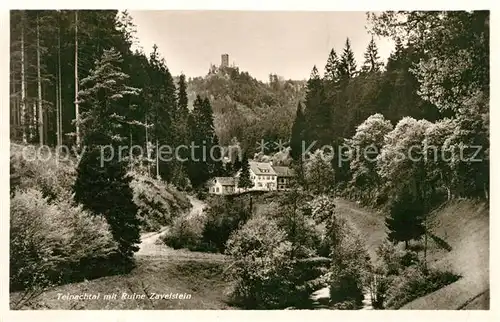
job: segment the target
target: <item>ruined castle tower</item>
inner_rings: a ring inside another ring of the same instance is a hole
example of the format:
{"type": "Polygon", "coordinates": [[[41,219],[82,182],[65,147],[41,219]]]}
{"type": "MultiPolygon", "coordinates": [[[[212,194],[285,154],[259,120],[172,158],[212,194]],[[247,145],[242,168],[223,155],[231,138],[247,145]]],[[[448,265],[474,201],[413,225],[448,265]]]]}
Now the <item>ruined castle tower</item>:
{"type": "Polygon", "coordinates": [[[227,54],[222,54],[221,57],[221,66],[220,66],[221,68],[228,67],[229,65],[229,55],[227,54]]]}

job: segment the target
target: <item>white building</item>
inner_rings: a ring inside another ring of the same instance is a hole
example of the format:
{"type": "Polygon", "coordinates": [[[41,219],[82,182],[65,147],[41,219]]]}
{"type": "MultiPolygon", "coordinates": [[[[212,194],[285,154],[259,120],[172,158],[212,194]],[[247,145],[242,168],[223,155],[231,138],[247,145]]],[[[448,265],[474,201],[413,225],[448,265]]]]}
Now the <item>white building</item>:
{"type": "Polygon", "coordinates": [[[211,180],[210,185],[209,192],[213,194],[225,195],[235,193],[236,191],[237,183],[237,179],[233,177],[216,177],[211,180]]]}
{"type": "Polygon", "coordinates": [[[246,189],[238,188],[238,183],[241,170],[233,177],[216,177],[211,180],[209,184],[209,192],[213,194],[219,194],[224,195],[236,193],[241,193],[247,191],[265,191],[286,190],[289,188],[290,180],[294,175],[293,171],[290,168],[282,166],[277,167],[273,167],[271,162],[261,162],[249,161],[249,170],[250,178],[253,183],[253,187],[246,189]]]}
{"type": "MultiPolygon", "coordinates": [[[[272,167],[271,163],[249,161],[250,169],[249,167],[250,178],[253,183],[253,187],[248,189],[243,189],[237,188],[237,192],[250,191],[271,191],[277,189],[277,175],[272,167]]],[[[241,170],[237,173],[236,177],[239,178],[241,170]]]]}

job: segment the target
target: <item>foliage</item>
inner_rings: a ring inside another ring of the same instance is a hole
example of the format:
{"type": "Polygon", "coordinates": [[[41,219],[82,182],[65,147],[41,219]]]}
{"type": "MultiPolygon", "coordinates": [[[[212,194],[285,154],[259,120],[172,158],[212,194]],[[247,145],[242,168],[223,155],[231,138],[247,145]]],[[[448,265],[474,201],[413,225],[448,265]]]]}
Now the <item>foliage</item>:
{"type": "Polygon", "coordinates": [[[211,105],[207,98],[202,99],[198,94],[195,101],[193,109],[190,114],[188,120],[188,126],[190,134],[190,139],[193,144],[198,147],[193,151],[193,155],[189,159],[187,165],[187,171],[190,181],[194,188],[200,188],[209,178],[223,174],[222,173],[221,155],[216,155],[220,150],[218,138],[215,132],[213,122],[213,113],[211,105]]]}
{"type": "Polygon", "coordinates": [[[374,114],[368,118],[361,124],[357,127],[355,135],[347,141],[350,149],[350,170],[352,174],[352,179],[351,184],[358,193],[359,199],[368,202],[373,201],[374,195],[379,189],[378,188],[381,184],[381,180],[377,172],[377,166],[376,159],[381,151],[383,146],[384,138],[393,128],[391,123],[380,114],[374,114]]]}
{"type": "Polygon", "coordinates": [[[174,187],[170,186],[163,182],[145,175],[134,173],[129,173],[133,178],[130,184],[133,191],[133,199],[138,208],[138,216],[141,222],[141,228],[145,231],[155,231],[164,226],[171,224],[174,219],[188,210],[191,206],[189,200],[174,187]]]}
{"type": "Polygon", "coordinates": [[[110,227],[113,237],[118,243],[120,252],[126,262],[132,260],[133,252],[138,250],[137,244],[140,242],[139,236],[140,226],[140,222],[137,216],[138,209],[136,205],[133,201],[133,193],[130,183],[132,179],[127,173],[126,166],[123,161],[118,161],[116,156],[110,159],[109,150],[102,154],[96,147],[84,154],[79,164],[77,171],[77,178],[74,185],[75,201],[82,204],[84,208],[96,214],[101,215],[106,219],[110,227]],[[110,161],[106,162],[105,166],[100,166],[103,158],[110,161]]]}
{"type": "Polygon", "coordinates": [[[175,218],[172,225],[169,229],[161,238],[166,245],[176,249],[185,248],[194,251],[202,250],[207,250],[207,245],[202,244],[202,235],[205,222],[204,217],[200,216],[192,217],[182,216],[175,218]]]}
{"type": "Polygon", "coordinates": [[[421,265],[417,265],[406,268],[399,276],[395,277],[387,291],[385,307],[391,309],[398,309],[407,303],[415,299],[435,291],[458,280],[460,277],[448,271],[443,271],[445,272],[434,270],[426,271],[421,265]]]}
{"type": "Polygon", "coordinates": [[[364,55],[365,60],[362,66],[361,71],[364,73],[369,73],[378,72],[380,71],[383,64],[380,60],[380,58],[378,54],[378,49],[375,42],[373,36],[367,47],[366,51],[364,55]]]}
{"type": "MultiPolygon", "coordinates": [[[[453,173],[450,164],[447,160],[451,160],[451,152],[446,150],[445,143],[453,132],[456,125],[455,122],[450,119],[445,119],[432,124],[426,131],[423,143],[423,154],[425,158],[426,173],[427,177],[426,180],[431,184],[435,186],[445,186],[451,194],[452,187],[450,178],[453,178],[453,173]]],[[[451,198],[450,194],[447,198],[451,198]]]]}
{"type": "Polygon", "coordinates": [[[378,14],[373,13],[369,15],[372,25],[372,30],[379,35],[389,36],[394,39],[400,38],[426,51],[426,55],[418,63],[413,71],[419,80],[421,96],[443,110],[450,109],[454,111],[479,91],[489,94],[489,11],[403,11],[401,12],[385,12],[378,14]]]}
{"type": "Polygon", "coordinates": [[[325,66],[324,79],[329,81],[336,82],[338,81],[340,76],[338,68],[339,62],[336,52],[334,48],[332,48],[328,57],[327,62],[325,66]]]}
{"type": "Polygon", "coordinates": [[[81,206],[73,206],[69,200],[60,200],[56,203],[50,203],[37,189],[17,190],[11,199],[10,232],[10,284],[12,289],[28,289],[48,286],[54,283],[73,281],[84,278],[89,278],[108,273],[113,270],[113,266],[110,262],[104,263],[112,258],[117,246],[108,230],[108,225],[104,219],[84,211],[81,206]]]}
{"type": "Polygon", "coordinates": [[[352,78],[356,76],[357,70],[356,61],[355,60],[353,51],[352,51],[349,38],[347,38],[345,44],[338,67],[339,73],[340,78],[344,80],[347,79],[352,78]]]}
{"type": "MultiPolygon", "coordinates": [[[[261,140],[272,141],[289,138],[290,132],[290,126],[293,120],[297,102],[303,98],[304,92],[304,81],[284,80],[279,78],[275,75],[271,75],[268,85],[255,79],[247,72],[240,71],[237,67],[227,67],[205,76],[191,79],[188,83],[188,94],[190,102],[194,102],[197,94],[210,98],[214,113],[214,126],[221,144],[228,145],[234,137],[238,138],[242,144],[243,150],[254,149],[255,143],[261,140]]],[[[249,150],[249,155],[253,154],[254,150],[249,150]]],[[[274,152],[273,147],[268,152],[274,152]]]]}
{"type": "Polygon", "coordinates": [[[364,297],[364,289],[367,284],[369,268],[370,268],[370,259],[361,239],[352,225],[345,220],[334,216],[327,222],[327,235],[331,244],[331,251],[330,255],[332,259],[331,269],[330,292],[330,298],[333,303],[348,301],[352,301],[359,306],[364,297]]]}
{"type": "Polygon", "coordinates": [[[75,179],[75,171],[73,165],[76,160],[69,156],[52,157],[55,151],[51,150],[46,153],[42,153],[37,156],[34,152],[35,146],[30,147],[21,145],[12,144],[10,158],[10,189],[12,194],[17,190],[32,188],[41,191],[43,195],[51,201],[56,200],[66,200],[71,197],[71,188],[75,179]]]}
{"type": "Polygon", "coordinates": [[[453,173],[449,178],[456,194],[460,196],[483,196],[488,198],[489,180],[489,151],[490,147],[489,132],[489,121],[488,117],[489,105],[488,98],[484,95],[479,95],[465,102],[463,108],[460,109],[454,124],[453,131],[444,143],[443,149],[452,155],[449,164],[453,173]]]}
{"type": "Polygon", "coordinates": [[[303,113],[301,104],[299,102],[297,109],[295,119],[291,129],[290,148],[290,155],[294,161],[301,161],[303,155],[302,151],[302,147],[305,142],[304,140],[305,122],[305,118],[303,113]]]}
{"type": "Polygon", "coordinates": [[[233,262],[230,267],[230,275],[234,280],[235,286],[232,296],[234,301],[247,308],[259,309],[272,308],[282,308],[287,307],[296,287],[290,275],[293,270],[293,263],[290,259],[292,245],[286,238],[286,232],[278,227],[275,222],[260,216],[251,219],[239,230],[232,235],[227,244],[227,253],[232,256],[233,262]]]}
{"type": "Polygon", "coordinates": [[[311,191],[318,194],[330,192],[334,190],[335,178],[335,173],[333,167],[331,163],[332,155],[322,150],[317,150],[305,161],[304,166],[304,177],[306,184],[307,188],[311,191]]]}
{"type": "Polygon", "coordinates": [[[424,223],[426,213],[424,209],[423,201],[417,197],[413,196],[409,191],[403,190],[392,200],[390,207],[390,213],[386,218],[386,225],[388,229],[388,239],[394,243],[404,241],[407,247],[409,241],[411,240],[420,238],[425,232],[424,223]]]}
{"type": "Polygon", "coordinates": [[[422,143],[425,137],[425,132],[432,124],[425,120],[416,120],[412,118],[405,117],[395,126],[393,130],[386,135],[384,141],[384,145],[380,154],[377,158],[377,163],[380,177],[385,180],[392,190],[392,196],[396,196],[398,191],[404,191],[406,188],[411,194],[417,198],[422,198],[424,193],[429,190],[428,183],[424,180],[425,176],[425,172],[424,159],[422,155],[422,143]]]}
{"type": "Polygon", "coordinates": [[[293,187],[290,191],[285,192],[281,198],[274,202],[263,213],[269,218],[275,221],[279,227],[285,231],[287,235],[287,239],[292,243],[292,254],[293,258],[309,258],[320,255],[322,237],[322,233],[314,219],[311,209],[311,205],[307,201],[312,198],[307,194],[293,187]]]}
{"type": "Polygon", "coordinates": [[[242,161],[241,171],[240,171],[238,179],[238,188],[246,189],[251,188],[252,188],[254,184],[250,177],[250,167],[248,159],[245,154],[242,161]]]}
{"type": "Polygon", "coordinates": [[[454,274],[448,271],[440,271],[433,269],[426,269],[424,265],[419,261],[416,252],[401,249],[388,242],[386,242],[377,249],[378,260],[372,272],[372,277],[370,285],[374,307],[378,309],[397,309],[409,302],[417,298],[433,292],[438,289],[456,281],[460,276],[454,274]]]}
{"type": "Polygon", "coordinates": [[[249,208],[244,200],[237,198],[229,199],[215,199],[206,211],[206,215],[205,223],[203,228],[202,237],[203,242],[207,244],[212,248],[217,250],[220,252],[224,252],[226,247],[226,243],[232,233],[245,224],[245,222],[250,218],[249,208]]]}
{"type": "Polygon", "coordinates": [[[315,198],[309,202],[312,217],[318,223],[324,223],[325,229],[321,247],[322,251],[321,255],[328,256],[331,260],[329,274],[330,298],[332,303],[338,307],[351,307],[351,305],[359,306],[364,296],[364,289],[367,285],[369,281],[370,263],[370,258],[357,231],[351,223],[336,213],[334,201],[331,197],[323,196],[315,198]]]}

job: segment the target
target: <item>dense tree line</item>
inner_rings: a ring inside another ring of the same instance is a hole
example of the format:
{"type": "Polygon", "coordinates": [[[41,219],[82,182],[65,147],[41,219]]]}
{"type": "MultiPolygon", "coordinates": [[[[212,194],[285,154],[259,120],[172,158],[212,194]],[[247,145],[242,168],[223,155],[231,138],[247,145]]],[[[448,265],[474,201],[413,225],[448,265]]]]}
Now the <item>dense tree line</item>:
{"type": "Polygon", "coordinates": [[[320,184],[326,190],[335,190],[372,206],[387,206],[389,238],[394,241],[406,241],[418,238],[425,232],[425,216],[437,202],[455,196],[488,198],[489,184],[489,55],[489,17],[487,12],[389,12],[368,15],[372,33],[392,37],[396,44],[384,69],[379,57],[374,37],[368,44],[362,67],[358,70],[348,39],[340,56],[332,49],[327,60],[323,78],[315,65],[307,84],[304,108],[298,107],[291,133],[291,156],[300,169],[309,169],[301,173],[305,178],[318,172],[330,175],[334,184],[316,174],[311,189],[320,184]],[[325,145],[331,146],[323,152],[335,152],[331,167],[317,160],[318,153],[313,152],[325,145]],[[314,143],[304,161],[302,145],[307,147],[314,143]]]}
{"type": "Polygon", "coordinates": [[[184,75],[180,76],[176,84],[156,44],[148,58],[143,52],[131,50],[135,40],[133,23],[128,13],[114,10],[78,11],[24,11],[11,11],[11,139],[22,143],[73,148],[71,153],[82,153],[72,188],[75,202],[91,213],[101,215],[106,219],[122,260],[128,264],[139,242],[140,221],[132,187],[131,172],[139,172],[175,185],[184,189],[201,187],[209,178],[222,173],[221,152],[211,148],[219,144],[213,125],[212,108],[208,98],[197,97],[192,112],[188,108],[187,86],[184,75]],[[191,141],[198,147],[190,152],[191,141]],[[185,149],[176,149],[181,145],[185,145],[185,149]]]}
{"type": "MultiPolygon", "coordinates": [[[[11,12],[11,70],[10,77],[11,139],[28,143],[81,147],[88,134],[87,113],[93,113],[96,105],[105,104],[102,97],[112,95],[105,88],[93,92],[94,97],[84,98],[88,90],[85,83],[115,82],[117,75],[111,75],[113,70],[99,69],[98,62],[104,63],[103,59],[111,59],[126,79],[126,93],[117,93],[115,99],[120,108],[115,115],[120,116],[119,124],[123,125],[117,133],[123,138],[120,144],[143,147],[143,160],[137,160],[149,173],[154,174],[183,188],[188,188],[193,180],[196,185],[205,182],[208,177],[220,172],[220,164],[209,165],[205,162],[201,167],[209,168],[209,174],[200,177],[193,169],[198,167],[178,160],[165,161],[169,155],[162,156],[158,148],[165,145],[174,148],[182,144],[187,145],[192,141],[207,144],[207,149],[219,142],[213,127],[213,119],[210,102],[206,98],[197,103],[191,114],[188,107],[187,83],[184,75],[179,76],[177,84],[169,71],[165,59],[161,57],[156,44],[148,58],[142,51],[132,51],[132,46],[135,42],[135,27],[128,13],[114,10],[52,11],[31,11],[22,10],[11,12]],[[128,96],[132,88],[138,92],[128,96]],[[112,50],[107,56],[103,56],[106,50],[112,50]]],[[[182,159],[186,158],[189,150],[181,148],[182,159]]],[[[111,114],[101,120],[104,127],[111,114]]],[[[104,115],[93,115],[98,118],[104,115]]]]}

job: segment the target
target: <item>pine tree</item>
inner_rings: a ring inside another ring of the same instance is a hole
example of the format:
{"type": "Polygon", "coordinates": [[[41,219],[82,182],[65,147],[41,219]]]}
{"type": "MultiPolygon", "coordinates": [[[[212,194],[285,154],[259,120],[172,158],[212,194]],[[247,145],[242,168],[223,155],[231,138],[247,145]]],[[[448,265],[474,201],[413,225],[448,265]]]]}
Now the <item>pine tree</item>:
{"type": "Polygon", "coordinates": [[[173,127],[174,115],[177,108],[176,88],[172,77],[167,67],[164,59],[160,57],[158,47],[154,44],[153,50],[150,56],[150,66],[149,75],[150,83],[146,102],[149,106],[149,111],[151,115],[148,118],[151,122],[153,126],[151,135],[156,147],[155,157],[156,159],[156,175],[168,181],[171,181],[174,170],[171,163],[160,160],[164,157],[159,155],[160,152],[159,147],[165,145],[171,146],[175,144],[175,135],[173,127]]]}
{"type": "Polygon", "coordinates": [[[364,55],[365,60],[362,67],[362,72],[366,73],[379,72],[381,69],[383,65],[378,54],[378,49],[375,42],[373,37],[372,37],[367,47],[366,51],[364,55]]]}
{"type": "MultiPolygon", "coordinates": [[[[204,148],[206,152],[207,144],[207,125],[208,123],[206,119],[208,112],[206,102],[201,96],[197,95],[193,105],[193,109],[190,114],[189,119],[189,131],[191,135],[191,142],[195,147],[188,163],[188,175],[194,188],[198,188],[210,178],[210,170],[206,159],[207,155],[203,153],[204,148]]],[[[212,140],[213,136],[209,138],[212,140]]]]}
{"type": "Polygon", "coordinates": [[[179,114],[187,117],[188,111],[189,113],[188,106],[187,87],[186,83],[185,76],[184,74],[181,74],[179,78],[178,85],[178,106],[179,114]]]}
{"type": "Polygon", "coordinates": [[[339,74],[338,69],[339,61],[336,53],[334,49],[335,48],[332,48],[329,55],[325,68],[324,79],[330,81],[337,82],[339,78],[339,74]]]}
{"type": "Polygon", "coordinates": [[[133,253],[139,249],[136,245],[140,243],[140,222],[137,216],[137,207],[133,200],[133,193],[130,185],[131,177],[127,175],[127,170],[126,163],[115,155],[111,160],[110,149],[102,149],[106,153],[102,155],[101,149],[96,146],[85,146],[88,148],[83,155],[77,170],[77,177],[73,188],[75,201],[83,205],[83,207],[97,215],[101,215],[105,217],[110,227],[113,238],[117,241],[121,258],[127,264],[131,262],[133,253]],[[107,158],[105,164],[101,166],[102,158],[107,158]]]}
{"type": "Polygon", "coordinates": [[[302,158],[302,145],[304,141],[305,118],[302,109],[301,104],[299,101],[297,108],[296,116],[291,130],[290,146],[291,148],[290,154],[293,160],[298,161],[302,158]]]}
{"type": "Polygon", "coordinates": [[[424,225],[424,213],[423,202],[413,196],[406,189],[400,193],[400,195],[395,198],[390,207],[390,214],[385,218],[386,226],[389,230],[387,236],[389,241],[394,242],[405,242],[406,247],[408,247],[408,242],[411,240],[420,238],[425,232],[424,225]]]}
{"type": "Polygon", "coordinates": [[[338,66],[339,73],[339,77],[344,80],[346,79],[353,78],[356,74],[356,64],[353,51],[352,51],[349,38],[347,38],[346,41],[345,46],[343,50],[340,62],[338,66]]]}
{"type": "Polygon", "coordinates": [[[217,135],[214,135],[213,141],[212,143],[209,163],[210,167],[209,171],[210,175],[210,177],[222,176],[226,173],[225,172],[224,166],[222,160],[222,152],[217,135]]]}
{"type": "Polygon", "coordinates": [[[127,176],[127,164],[122,156],[118,153],[120,146],[128,139],[123,129],[127,121],[124,115],[127,109],[125,96],[138,94],[138,90],[126,85],[129,76],[122,72],[120,66],[122,59],[120,54],[112,49],[105,50],[92,73],[82,81],[82,90],[78,93],[82,108],[79,122],[81,127],[86,150],[78,166],[77,173],[77,178],[74,185],[75,200],[93,213],[103,215],[109,224],[112,233],[119,246],[119,250],[123,260],[131,261],[133,252],[139,250],[135,244],[140,243],[139,232],[140,221],[137,216],[137,207],[133,201],[133,195],[130,185],[131,178],[127,176]],[[110,145],[112,149],[102,147],[110,145]]]}
{"type": "Polygon", "coordinates": [[[310,78],[307,83],[304,114],[305,120],[304,140],[309,144],[313,144],[315,140],[318,146],[331,143],[331,135],[332,113],[330,104],[328,104],[325,89],[325,85],[319,76],[316,66],[314,66],[312,70],[310,78]]]}
{"type": "Polygon", "coordinates": [[[250,188],[252,188],[254,184],[250,177],[250,167],[246,152],[245,152],[243,157],[241,169],[238,180],[238,188],[244,189],[245,191],[250,188]]]}

